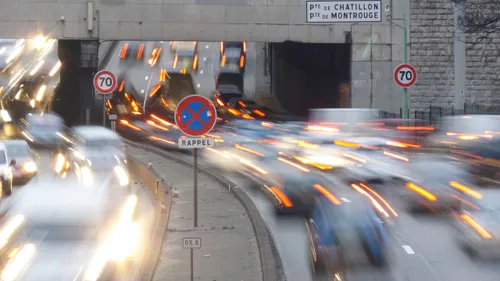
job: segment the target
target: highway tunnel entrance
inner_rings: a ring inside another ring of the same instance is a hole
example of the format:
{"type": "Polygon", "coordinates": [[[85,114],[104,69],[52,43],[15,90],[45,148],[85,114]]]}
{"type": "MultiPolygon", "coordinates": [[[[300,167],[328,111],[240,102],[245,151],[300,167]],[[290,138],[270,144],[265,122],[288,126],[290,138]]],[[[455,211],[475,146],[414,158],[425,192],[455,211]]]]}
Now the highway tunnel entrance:
{"type": "Polygon", "coordinates": [[[309,108],[343,108],[350,107],[350,99],[351,63],[351,44],[321,44],[290,42],[282,43],[269,43],[270,55],[271,90],[284,110],[295,115],[306,116],[309,108]]]}

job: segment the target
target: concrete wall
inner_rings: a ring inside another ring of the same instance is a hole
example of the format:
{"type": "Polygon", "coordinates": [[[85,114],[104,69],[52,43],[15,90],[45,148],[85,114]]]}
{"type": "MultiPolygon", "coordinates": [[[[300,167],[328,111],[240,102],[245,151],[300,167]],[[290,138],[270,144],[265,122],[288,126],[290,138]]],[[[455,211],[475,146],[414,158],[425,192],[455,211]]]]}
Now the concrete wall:
{"type": "MultiPolygon", "coordinates": [[[[454,94],[454,48],[453,44],[454,26],[453,3],[449,0],[411,0],[411,20],[410,24],[411,42],[411,63],[416,67],[418,74],[418,80],[414,87],[410,88],[410,94],[411,108],[417,110],[428,110],[430,105],[453,108],[454,94]]],[[[498,106],[500,99],[500,69],[499,48],[500,38],[499,34],[493,34],[490,38],[477,45],[468,45],[466,60],[467,64],[466,83],[466,102],[487,107],[498,106]]],[[[485,5],[481,8],[483,13],[490,11],[497,13],[500,6],[498,2],[495,7],[485,5]]],[[[475,39],[468,35],[468,40],[475,39]]]]}

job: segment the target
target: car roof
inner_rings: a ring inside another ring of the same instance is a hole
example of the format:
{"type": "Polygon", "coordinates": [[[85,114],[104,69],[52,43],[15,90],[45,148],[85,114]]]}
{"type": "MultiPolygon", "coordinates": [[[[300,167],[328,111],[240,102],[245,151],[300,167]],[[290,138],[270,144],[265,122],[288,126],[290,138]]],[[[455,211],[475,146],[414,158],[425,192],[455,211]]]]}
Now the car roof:
{"type": "Polygon", "coordinates": [[[99,126],[77,126],[72,128],[72,130],[74,134],[86,140],[106,139],[115,139],[120,140],[121,138],[117,133],[109,129],[99,126]]]}
{"type": "Polygon", "coordinates": [[[44,184],[35,188],[27,188],[21,190],[13,196],[13,203],[11,211],[17,214],[21,214],[34,221],[53,221],[81,219],[82,220],[93,219],[102,215],[105,210],[107,199],[107,190],[102,188],[82,187],[78,183],[66,182],[44,184]]]}
{"type": "Polygon", "coordinates": [[[13,139],[9,140],[5,140],[2,142],[5,142],[5,145],[14,144],[18,145],[22,145],[29,146],[27,142],[25,140],[17,139],[13,139]]]}

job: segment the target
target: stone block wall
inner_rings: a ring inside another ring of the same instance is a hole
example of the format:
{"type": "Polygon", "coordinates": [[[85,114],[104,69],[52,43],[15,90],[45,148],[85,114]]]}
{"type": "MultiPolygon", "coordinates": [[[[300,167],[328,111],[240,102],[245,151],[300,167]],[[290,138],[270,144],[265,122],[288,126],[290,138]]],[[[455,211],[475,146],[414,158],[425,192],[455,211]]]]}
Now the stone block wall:
{"type": "MultiPolygon", "coordinates": [[[[412,110],[428,110],[430,105],[448,107],[453,107],[454,95],[454,15],[453,11],[454,5],[451,0],[410,0],[410,63],[416,67],[418,74],[418,82],[409,90],[410,98],[410,106],[412,110]]],[[[500,104],[500,63],[499,50],[500,36],[493,34],[489,39],[477,44],[468,44],[466,56],[467,70],[466,77],[467,81],[466,98],[467,103],[483,105],[487,104],[491,105],[500,104]]],[[[484,12],[493,10],[487,6],[483,6],[484,12]]],[[[474,39],[472,35],[467,35],[468,42],[474,39]]],[[[498,8],[492,11],[498,12],[498,8]]]]}

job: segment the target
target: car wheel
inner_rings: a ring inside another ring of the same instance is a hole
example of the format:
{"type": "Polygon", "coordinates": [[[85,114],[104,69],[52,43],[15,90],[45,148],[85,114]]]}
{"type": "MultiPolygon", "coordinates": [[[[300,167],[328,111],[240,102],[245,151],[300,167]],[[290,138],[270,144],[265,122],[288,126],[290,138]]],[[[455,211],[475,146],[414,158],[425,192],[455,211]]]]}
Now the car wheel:
{"type": "MultiPolygon", "coordinates": [[[[380,267],[385,267],[387,264],[387,259],[386,255],[383,251],[383,249],[382,248],[379,255],[375,254],[371,247],[365,242],[363,242],[363,247],[365,251],[367,257],[369,261],[373,266],[380,267]]],[[[384,245],[380,245],[381,248],[384,245]]]]}

